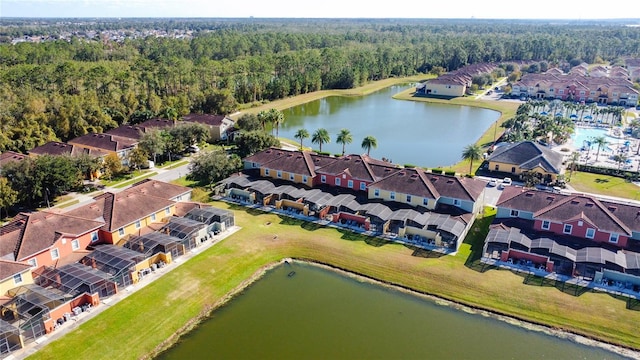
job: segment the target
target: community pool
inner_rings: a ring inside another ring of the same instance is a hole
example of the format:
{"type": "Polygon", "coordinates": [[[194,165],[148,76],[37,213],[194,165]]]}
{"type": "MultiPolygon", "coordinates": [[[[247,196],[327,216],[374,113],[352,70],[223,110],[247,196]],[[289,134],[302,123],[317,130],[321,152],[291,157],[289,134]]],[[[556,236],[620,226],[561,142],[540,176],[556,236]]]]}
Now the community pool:
{"type": "MultiPolygon", "coordinates": [[[[595,138],[600,137],[605,137],[609,143],[612,143],[618,139],[613,138],[608,135],[608,129],[594,128],[590,128],[576,127],[572,139],[574,146],[578,149],[584,148],[586,149],[589,145],[593,149],[597,146],[592,143],[595,138]]],[[[608,146],[603,149],[607,151],[612,151],[612,149],[608,146]]]]}

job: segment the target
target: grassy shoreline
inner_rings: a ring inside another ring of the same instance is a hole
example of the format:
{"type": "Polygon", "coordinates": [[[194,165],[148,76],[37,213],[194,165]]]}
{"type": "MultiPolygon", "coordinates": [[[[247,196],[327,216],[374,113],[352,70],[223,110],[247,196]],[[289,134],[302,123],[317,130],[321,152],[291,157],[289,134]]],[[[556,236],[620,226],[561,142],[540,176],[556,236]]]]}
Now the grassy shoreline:
{"type": "Polygon", "coordinates": [[[58,340],[52,342],[33,355],[33,359],[126,359],[147,357],[188,324],[193,324],[265,267],[287,258],[310,260],[378,280],[473,307],[547,326],[633,349],[640,349],[640,340],[637,336],[636,324],[640,321],[640,312],[628,310],[624,301],[603,293],[586,292],[575,295],[549,283],[538,284],[510,271],[487,269],[481,272],[471,258],[476,256],[482,235],[472,228],[472,242],[464,244],[457,255],[440,257],[401,245],[285,217],[218,202],[216,206],[235,210],[236,222],[242,229],[223,241],[199,254],[154,282],[141,289],[58,340]]]}

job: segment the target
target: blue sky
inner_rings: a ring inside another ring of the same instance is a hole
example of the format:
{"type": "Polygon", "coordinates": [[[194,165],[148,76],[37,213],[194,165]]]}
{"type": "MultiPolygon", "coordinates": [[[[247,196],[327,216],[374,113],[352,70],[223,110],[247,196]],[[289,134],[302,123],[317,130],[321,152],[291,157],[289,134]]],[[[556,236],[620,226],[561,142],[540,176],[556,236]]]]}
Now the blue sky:
{"type": "Polygon", "coordinates": [[[0,17],[251,17],[330,18],[465,18],[518,19],[599,19],[628,18],[634,16],[628,11],[621,11],[625,6],[596,6],[591,2],[578,6],[579,2],[550,0],[523,1],[505,0],[462,0],[446,1],[420,0],[388,1],[328,0],[315,1],[293,0],[0,0],[0,17]]]}

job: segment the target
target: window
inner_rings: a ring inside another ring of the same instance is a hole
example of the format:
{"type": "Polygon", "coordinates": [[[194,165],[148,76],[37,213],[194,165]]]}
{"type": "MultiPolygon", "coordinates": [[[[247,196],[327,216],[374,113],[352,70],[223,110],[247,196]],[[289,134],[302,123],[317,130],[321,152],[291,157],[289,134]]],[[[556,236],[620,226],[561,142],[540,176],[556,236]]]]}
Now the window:
{"type": "Polygon", "coordinates": [[[616,233],[611,233],[610,235],[609,242],[613,243],[617,243],[618,241],[618,237],[620,236],[616,233]]]}
{"type": "Polygon", "coordinates": [[[254,168],[258,168],[259,166],[259,164],[254,162],[252,164],[253,169],[254,168]]]}
{"type": "Polygon", "coordinates": [[[550,228],[550,221],[545,220],[543,221],[542,222],[541,228],[544,230],[549,230],[550,228]]]}
{"type": "Polygon", "coordinates": [[[341,184],[341,179],[338,177],[336,177],[335,180],[335,184],[336,186],[340,186],[341,184]]]}
{"type": "Polygon", "coordinates": [[[165,209],[165,214],[168,215],[170,214],[170,209],[171,208],[167,207],[165,209]]]}
{"type": "Polygon", "coordinates": [[[380,195],[379,189],[375,189],[374,191],[374,195],[375,197],[379,197],[380,195]]]}
{"type": "Polygon", "coordinates": [[[278,169],[277,174],[277,178],[282,178],[282,171],[279,171],[278,169]]]}
{"type": "Polygon", "coordinates": [[[76,239],[71,242],[71,246],[73,251],[78,250],[80,247],[79,241],[80,240],[76,239]]]}
{"type": "Polygon", "coordinates": [[[293,174],[289,174],[289,179],[292,181],[296,180],[295,179],[295,175],[293,174]]]}
{"type": "Polygon", "coordinates": [[[595,235],[595,229],[591,228],[587,228],[585,237],[591,239],[593,239],[595,235]]]}
{"type": "Polygon", "coordinates": [[[136,229],[140,229],[141,225],[140,221],[138,219],[135,223],[135,227],[136,229]]]}
{"type": "Polygon", "coordinates": [[[28,260],[29,265],[33,268],[37,267],[38,263],[37,264],[37,260],[36,258],[32,258],[28,260]]]}
{"type": "Polygon", "coordinates": [[[391,200],[395,200],[395,194],[396,196],[395,192],[390,192],[390,198],[391,200]]]}
{"type": "Polygon", "coordinates": [[[360,182],[360,190],[364,190],[362,191],[366,190],[366,183],[364,182],[360,182]]]}
{"type": "Polygon", "coordinates": [[[499,166],[497,163],[494,168],[495,171],[499,171],[499,166]]]}
{"type": "Polygon", "coordinates": [[[411,195],[406,195],[406,200],[409,204],[411,201],[411,195]]]}
{"type": "Polygon", "coordinates": [[[98,241],[98,233],[99,232],[95,231],[91,233],[91,242],[95,242],[98,241]]]}
{"type": "Polygon", "coordinates": [[[52,260],[55,260],[59,258],[59,252],[57,248],[54,248],[50,250],[50,252],[52,260]]]}
{"type": "Polygon", "coordinates": [[[454,199],[453,203],[454,203],[455,206],[459,206],[461,205],[461,201],[458,199],[454,199]]]}
{"type": "Polygon", "coordinates": [[[423,204],[424,206],[428,206],[429,205],[428,200],[427,198],[423,198],[423,204]]]}
{"type": "Polygon", "coordinates": [[[152,221],[156,221],[156,214],[154,213],[152,213],[150,217],[152,221]]]}
{"type": "Polygon", "coordinates": [[[563,229],[563,233],[567,234],[571,234],[572,230],[572,225],[568,224],[565,224],[563,229]]]}
{"type": "Polygon", "coordinates": [[[302,180],[303,178],[303,183],[307,183],[308,179],[308,177],[303,175],[303,176],[302,180]]]}
{"type": "Polygon", "coordinates": [[[348,180],[348,184],[347,187],[349,188],[353,188],[353,180],[348,180]]]}
{"type": "Polygon", "coordinates": [[[325,175],[321,175],[321,181],[322,183],[326,183],[326,177],[325,175]]]}
{"type": "Polygon", "coordinates": [[[270,173],[269,169],[265,169],[265,176],[269,176],[270,174],[270,173]]]}
{"type": "Polygon", "coordinates": [[[14,276],[13,274],[13,279],[15,284],[17,285],[21,283],[22,283],[22,278],[21,274],[15,274],[14,276]]]}
{"type": "Polygon", "coordinates": [[[177,196],[176,201],[182,201],[182,195],[178,195],[180,196],[177,196]]]}
{"type": "Polygon", "coordinates": [[[119,236],[123,236],[125,235],[125,231],[124,228],[120,228],[119,230],[118,228],[118,232],[119,236]]]}
{"type": "Polygon", "coordinates": [[[514,167],[512,167],[511,170],[512,173],[515,173],[516,172],[516,168],[514,167]]]}
{"type": "Polygon", "coordinates": [[[510,212],[510,216],[513,217],[518,217],[519,215],[519,211],[517,210],[511,210],[510,212]]]}

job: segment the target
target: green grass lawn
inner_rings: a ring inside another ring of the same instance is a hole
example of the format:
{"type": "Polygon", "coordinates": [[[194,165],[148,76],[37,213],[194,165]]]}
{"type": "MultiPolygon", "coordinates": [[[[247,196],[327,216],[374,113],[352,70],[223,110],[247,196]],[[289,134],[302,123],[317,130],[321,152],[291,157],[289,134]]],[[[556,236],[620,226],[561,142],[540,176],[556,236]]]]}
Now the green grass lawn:
{"type": "Polygon", "coordinates": [[[603,195],[625,198],[636,200],[640,200],[640,187],[621,178],[610,176],[577,171],[572,174],[569,185],[578,191],[603,195]]]}
{"type": "Polygon", "coordinates": [[[172,169],[176,167],[184,165],[189,163],[189,160],[179,159],[181,160],[176,160],[171,162],[167,162],[162,165],[163,166],[159,166],[159,168],[166,169],[172,169]]]}
{"type": "Polygon", "coordinates": [[[141,176],[132,179],[128,181],[121,182],[114,185],[112,185],[116,188],[122,188],[126,187],[143,180],[151,177],[158,174],[157,172],[148,172],[141,176]]]}
{"type": "Polygon", "coordinates": [[[240,286],[265,266],[287,257],[317,261],[388,282],[455,301],[590,336],[640,349],[640,339],[637,335],[637,325],[640,321],[640,311],[628,310],[625,302],[607,294],[569,291],[552,282],[537,281],[505,270],[497,270],[483,266],[478,261],[487,225],[492,219],[492,212],[474,226],[457,256],[443,256],[425,251],[315,224],[219,202],[215,206],[234,210],[237,224],[244,228],[222,242],[204,251],[171,272],[85,323],[61,339],[52,342],[31,357],[35,359],[133,359],[144,358],[196,317],[205,315],[224,300],[226,294],[240,286]]]}

